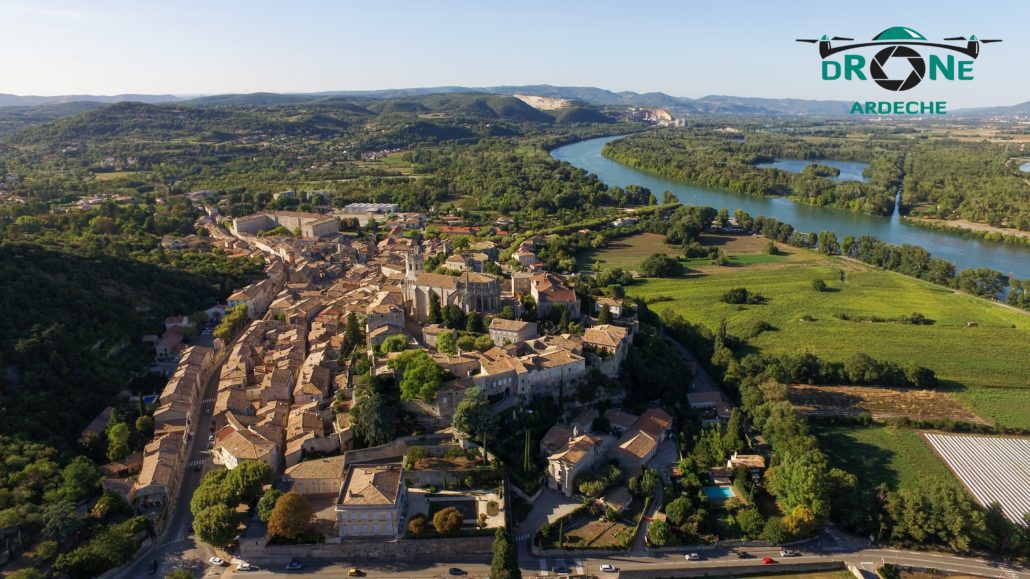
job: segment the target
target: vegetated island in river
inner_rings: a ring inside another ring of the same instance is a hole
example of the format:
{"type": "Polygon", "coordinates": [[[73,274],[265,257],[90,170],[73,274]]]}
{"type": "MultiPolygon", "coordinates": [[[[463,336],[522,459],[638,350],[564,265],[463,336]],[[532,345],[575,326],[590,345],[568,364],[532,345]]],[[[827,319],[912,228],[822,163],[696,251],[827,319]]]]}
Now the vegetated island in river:
{"type": "Polygon", "coordinates": [[[805,204],[836,207],[883,216],[893,213],[896,192],[901,189],[899,209],[903,215],[952,221],[955,228],[974,230],[963,223],[990,225],[995,228],[983,237],[996,234],[1021,237],[1020,232],[1030,232],[1030,180],[1009,161],[1019,154],[1018,148],[1006,143],[959,141],[940,135],[940,127],[912,128],[877,126],[825,125],[805,127],[737,124],[731,127],[693,125],[683,128],[667,128],[629,136],[608,143],[601,153],[611,160],[672,179],[751,195],[784,196],[805,204]],[[799,159],[818,164],[828,159],[845,159],[870,163],[863,174],[868,182],[838,181],[827,176],[817,165],[799,173],[758,167],[775,159],[799,159]]]}

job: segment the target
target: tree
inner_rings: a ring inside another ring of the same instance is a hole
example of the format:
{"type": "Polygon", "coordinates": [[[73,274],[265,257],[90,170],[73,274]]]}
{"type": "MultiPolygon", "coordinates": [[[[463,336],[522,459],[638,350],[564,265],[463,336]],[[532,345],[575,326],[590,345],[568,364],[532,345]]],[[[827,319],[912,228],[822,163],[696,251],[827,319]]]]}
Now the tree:
{"type": "Polygon", "coordinates": [[[504,305],[496,316],[502,319],[513,320],[515,319],[515,315],[514,311],[510,305],[504,305]]]}
{"type": "Polygon", "coordinates": [[[129,454],[130,450],[128,443],[131,433],[128,425],[124,422],[118,422],[113,425],[107,430],[108,444],[107,456],[109,460],[114,461],[119,460],[129,454]]]}
{"type": "Polygon", "coordinates": [[[193,524],[196,536],[206,543],[216,547],[227,547],[235,538],[237,533],[239,520],[236,511],[224,504],[213,504],[196,513],[193,524]]]}
{"type": "Polygon", "coordinates": [[[235,468],[228,471],[223,484],[237,500],[249,500],[258,496],[263,486],[270,483],[272,479],[272,469],[265,463],[260,461],[248,460],[240,462],[235,468]]]}
{"type": "Polygon", "coordinates": [[[492,437],[496,434],[498,422],[486,397],[478,387],[471,387],[466,389],[463,399],[456,405],[452,421],[452,427],[472,438],[480,438],[485,434],[492,437]]]}
{"type": "Polygon", "coordinates": [[[429,455],[425,447],[419,446],[410,446],[407,451],[404,458],[404,467],[409,470],[415,469],[419,461],[426,459],[429,455]]]}
{"type": "Polygon", "coordinates": [[[437,363],[423,350],[407,350],[389,361],[389,366],[397,372],[401,377],[399,382],[402,400],[408,401],[418,398],[425,401],[432,401],[443,380],[443,371],[437,363]]]}
{"type": "Polygon", "coordinates": [[[379,346],[380,351],[384,353],[402,352],[408,349],[408,338],[404,335],[398,334],[387,337],[379,346]]]}
{"type": "Polygon", "coordinates": [[[823,231],[818,234],[818,248],[820,252],[829,255],[839,254],[841,249],[835,233],[831,231],[823,231]]]}
{"type": "Polygon", "coordinates": [[[606,304],[601,307],[598,317],[598,324],[610,324],[612,316],[610,307],[606,304]]]}
{"type": "Polygon", "coordinates": [[[351,409],[351,417],[353,421],[356,435],[368,446],[376,446],[388,443],[396,437],[397,415],[397,409],[382,391],[383,387],[377,382],[373,382],[366,396],[360,398],[351,409]]]}
{"type": "Polygon", "coordinates": [[[770,517],[766,522],[761,534],[761,538],[774,544],[782,544],[790,541],[790,536],[783,521],[780,517],[770,517]]]}
{"type": "Polygon", "coordinates": [[[650,524],[646,535],[649,547],[661,547],[673,544],[675,538],[670,525],[666,521],[660,520],[653,520],[650,524]]]}
{"type": "Polygon", "coordinates": [[[363,333],[358,322],[355,312],[352,311],[347,314],[344,336],[344,341],[348,351],[360,346],[363,342],[363,333]]]}
{"type": "Polygon", "coordinates": [[[783,518],[784,525],[787,532],[792,538],[796,539],[807,538],[814,532],[818,526],[818,520],[813,512],[807,507],[803,505],[799,505],[783,518]]]}
{"type": "Polygon", "coordinates": [[[674,525],[679,526],[685,523],[695,510],[691,500],[686,496],[681,496],[669,502],[666,506],[665,511],[669,519],[674,525]]]}
{"type": "Polygon", "coordinates": [[[724,455],[728,455],[743,450],[745,443],[745,438],[743,424],[743,415],[739,408],[733,408],[731,412],[730,418],[727,424],[725,433],[722,434],[721,439],[724,455]]]}
{"type": "Polygon", "coordinates": [[[43,535],[62,544],[72,541],[85,526],[85,517],[78,513],[74,503],[70,501],[59,501],[45,506],[42,514],[43,528],[43,535]]]}
{"type": "Polygon", "coordinates": [[[453,507],[448,507],[437,512],[433,517],[433,525],[436,531],[443,535],[453,534],[458,531],[461,527],[463,519],[460,511],[453,507]]]}
{"type": "Polygon", "coordinates": [[[442,310],[442,322],[445,327],[455,330],[459,330],[465,327],[466,323],[465,314],[457,304],[449,304],[442,310]]]}
{"type": "Polygon", "coordinates": [[[678,260],[663,253],[655,253],[641,261],[640,272],[643,277],[658,278],[673,277],[681,274],[682,268],[678,260]]]}
{"type": "Polygon", "coordinates": [[[828,465],[825,455],[816,448],[788,449],[782,455],[781,464],[766,478],[771,478],[770,485],[783,508],[792,512],[800,505],[809,509],[818,517],[824,517],[829,511],[828,465]]]}
{"type": "Polygon", "coordinates": [[[957,286],[960,290],[983,298],[992,299],[1002,292],[1008,284],[1008,278],[998,271],[985,268],[971,268],[960,271],[956,280],[957,286]]]}
{"type": "Polygon", "coordinates": [[[439,296],[434,292],[430,294],[429,303],[429,309],[427,319],[427,323],[432,324],[439,324],[442,320],[442,314],[439,296]]]}
{"type": "Polygon", "coordinates": [[[153,417],[145,414],[138,417],[135,422],[136,431],[143,437],[148,439],[153,435],[155,423],[153,417]]]}
{"type": "Polygon", "coordinates": [[[742,533],[749,539],[758,539],[762,534],[765,522],[760,512],[755,507],[747,507],[738,510],[735,514],[735,520],[742,533]]]}
{"type": "Polygon", "coordinates": [[[283,492],[274,488],[268,488],[263,494],[257,505],[259,519],[263,522],[267,523],[272,512],[279,497],[283,496],[283,492]]]}
{"type": "Polygon", "coordinates": [[[640,492],[643,497],[653,497],[657,488],[660,483],[658,476],[657,471],[651,468],[644,467],[639,480],[640,488],[640,492]]]}
{"type": "Polygon", "coordinates": [[[416,514],[409,520],[407,528],[410,534],[416,537],[420,536],[424,532],[427,519],[425,515],[421,514],[416,514]]]}
{"type": "Polygon", "coordinates": [[[451,354],[455,354],[457,350],[457,340],[456,333],[452,331],[446,331],[439,334],[437,338],[437,350],[442,353],[451,354]]]}
{"type": "Polygon", "coordinates": [[[490,579],[521,579],[521,573],[518,562],[518,555],[510,534],[506,528],[502,527],[498,527],[495,533],[495,537],[493,545],[493,558],[491,564],[490,575],[490,579]]]}
{"type": "Polygon", "coordinates": [[[466,331],[473,333],[483,333],[484,327],[482,315],[478,312],[474,311],[467,316],[466,331]]]}
{"type": "Polygon", "coordinates": [[[268,521],[268,530],[271,535],[295,540],[300,538],[310,530],[313,513],[312,507],[304,496],[294,492],[289,492],[278,498],[268,521]]]}
{"type": "Polygon", "coordinates": [[[86,457],[75,457],[62,471],[61,475],[63,480],[62,493],[69,501],[76,502],[92,496],[96,493],[101,477],[100,473],[86,457]]]}
{"type": "Polygon", "coordinates": [[[678,202],[678,200],[674,194],[671,191],[667,190],[663,193],[663,197],[662,204],[673,204],[678,202]]]}

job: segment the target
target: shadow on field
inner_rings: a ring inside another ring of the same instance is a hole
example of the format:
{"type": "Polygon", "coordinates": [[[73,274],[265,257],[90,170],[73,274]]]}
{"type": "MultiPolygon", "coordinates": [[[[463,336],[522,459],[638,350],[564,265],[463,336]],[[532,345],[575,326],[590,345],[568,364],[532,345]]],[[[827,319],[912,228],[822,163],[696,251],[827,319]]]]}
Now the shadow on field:
{"type": "Polygon", "coordinates": [[[892,455],[889,451],[854,439],[841,432],[818,432],[820,446],[825,449],[833,449],[834,455],[846,460],[846,470],[854,474],[865,484],[861,486],[874,486],[882,482],[896,490],[898,483],[898,476],[889,466],[892,455]]]}

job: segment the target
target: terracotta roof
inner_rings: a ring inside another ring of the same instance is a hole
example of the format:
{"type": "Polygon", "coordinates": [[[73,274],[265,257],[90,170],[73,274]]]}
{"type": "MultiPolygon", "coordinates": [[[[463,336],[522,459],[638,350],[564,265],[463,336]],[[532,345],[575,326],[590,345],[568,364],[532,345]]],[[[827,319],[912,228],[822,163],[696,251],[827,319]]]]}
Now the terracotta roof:
{"type": "Polygon", "coordinates": [[[653,408],[643,413],[633,426],[634,429],[644,432],[655,438],[659,438],[663,432],[671,426],[673,419],[668,413],[661,409],[653,408]]]}
{"type": "Polygon", "coordinates": [[[550,454],[563,447],[573,435],[573,429],[567,425],[556,424],[549,429],[540,442],[541,449],[550,454]]]}
{"type": "Polygon", "coordinates": [[[490,330],[512,331],[517,332],[526,328],[533,323],[519,320],[510,320],[496,317],[491,320],[489,327],[490,330]]]}
{"type": "Polygon", "coordinates": [[[639,418],[635,415],[630,414],[619,409],[610,409],[605,412],[604,417],[612,426],[625,430],[630,429],[639,418]]]}
{"type": "Polygon", "coordinates": [[[631,431],[624,436],[618,443],[618,447],[621,451],[629,454],[642,461],[652,452],[655,450],[658,444],[657,440],[643,431],[631,431]]]}
{"type": "Polygon", "coordinates": [[[386,465],[384,466],[354,466],[349,469],[347,479],[342,490],[342,499],[339,504],[351,506],[392,505],[396,503],[402,481],[402,469],[396,465],[386,465]]]}
{"type": "Polygon", "coordinates": [[[455,289],[457,286],[457,277],[448,275],[428,273],[425,272],[418,275],[414,283],[419,286],[436,287],[455,289]]]}
{"type": "Polygon", "coordinates": [[[557,452],[549,457],[549,460],[561,461],[573,466],[588,457],[601,439],[588,435],[582,435],[571,440],[561,449],[557,452]]]}
{"type": "Polygon", "coordinates": [[[591,327],[584,331],[583,339],[585,343],[609,349],[616,349],[620,343],[624,341],[628,335],[628,330],[622,327],[606,324],[591,327]]]}
{"type": "Polygon", "coordinates": [[[276,451],[276,445],[262,436],[249,430],[239,430],[231,426],[225,426],[217,434],[218,446],[224,449],[229,454],[233,456],[238,460],[259,460],[276,451]]]}
{"type": "Polygon", "coordinates": [[[284,478],[295,480],[328,479],[340,479],[342,484],[343,473],[344,455],[314,459],[301,462],[287,469],[284,474],[284,478]]]}

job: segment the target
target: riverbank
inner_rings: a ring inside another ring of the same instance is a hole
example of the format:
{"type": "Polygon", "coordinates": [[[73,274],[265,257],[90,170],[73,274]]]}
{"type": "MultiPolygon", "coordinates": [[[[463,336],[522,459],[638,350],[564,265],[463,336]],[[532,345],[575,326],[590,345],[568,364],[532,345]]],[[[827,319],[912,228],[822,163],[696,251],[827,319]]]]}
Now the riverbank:
{"type": "Polygon", "coordinates": [[[976,236],[989,241],[1020,245],[1030,245],[1030,232],[992,226],[987,224],[972,222],[965,220],[947,220],[931,218],[907,216],[902,218],[903,223],[938,231],[944,231],[976,236]]]}

